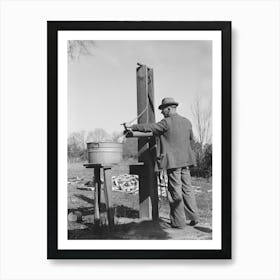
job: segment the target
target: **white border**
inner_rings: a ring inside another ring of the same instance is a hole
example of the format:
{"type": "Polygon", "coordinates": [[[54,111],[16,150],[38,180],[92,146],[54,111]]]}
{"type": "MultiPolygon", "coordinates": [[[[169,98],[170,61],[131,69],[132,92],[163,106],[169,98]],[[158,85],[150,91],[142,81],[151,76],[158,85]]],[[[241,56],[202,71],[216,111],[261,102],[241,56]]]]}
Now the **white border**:
{"type": "Polygon", "coordinates": [[[59,31],[58,34],[58,249],[129,249],[206,249],[221,249],[221,31],[136,31],[59,31]],[[212,40],[213,44],[213,97],[213,197],[213,233],[212,240],[68,240],[67,237],[67,140],[67,120],[68,116],[67,111],[67,50],[67,40],[212,40]]]}
{"type": "Polygon", "coordinates": [[[258,0],[236,1],[232,0],[128,1],[11,1],[1,0],[0,5],[0,80],[0,127],[1,131],[0,184],[0,280],[23,279],[66,279],[76,280],[109,279],[120,280],[143,279],[166,280],[172,279],[221,280],[265,280],[280,280],[280,244],[280,191],[280,152],[279,148],[280,108],[279,84],[280,68],[279,52],[280,46],[280,0],[258,0]],[[209,21],[232,20],[232,188],[233,260],[47,260],[47,165],[47,116],[46,112],[47,88],[47,31],[46,24],[47,20],[128,20],[188,21],[193,20],[209,21]],[[25,159],[19,166],[15,165],[15,159],[25,159]],[[27,217],[22,213],[30,213],[27,217]],[[20,151],[14,147],[21,147],[20,151]]]}

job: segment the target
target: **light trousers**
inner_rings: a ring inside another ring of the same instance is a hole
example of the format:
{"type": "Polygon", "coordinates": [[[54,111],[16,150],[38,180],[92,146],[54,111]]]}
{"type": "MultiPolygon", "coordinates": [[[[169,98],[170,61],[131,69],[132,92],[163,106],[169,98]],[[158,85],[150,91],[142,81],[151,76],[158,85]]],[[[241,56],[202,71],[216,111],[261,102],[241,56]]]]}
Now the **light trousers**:
{"type": "Polygon", "coordinates": [[[168,180],[168,191],[169,193],[168,197],[170,206],[170,212],[171,226],[175,227],[182,228],[186,226],[186,220],[198,220],[198,211],[194,192],[191,183],[191,179],[190,172],[188,167],[181,167],[183,168],[169,169],[167,170],[168,180]]]}

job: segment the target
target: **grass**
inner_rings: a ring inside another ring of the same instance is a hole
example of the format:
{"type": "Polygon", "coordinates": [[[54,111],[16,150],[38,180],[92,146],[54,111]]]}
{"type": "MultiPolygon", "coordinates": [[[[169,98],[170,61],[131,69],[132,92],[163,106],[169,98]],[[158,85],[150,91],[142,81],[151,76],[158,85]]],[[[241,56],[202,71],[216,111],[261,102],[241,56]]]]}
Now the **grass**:
{"type": "MultiPolygon", "coordinates": [[[[101,226],[97,227],[94,223],[94,203],[94,196],[93,191],[87,190],[81,188],[87,181],[92,181],[93,173],[93,169],[87,169],[80,163],[68,163],[68,178],[79,177],[81,180],[68,184],[68,213],[77,211],[82,215],[82,219],[78,222],[68,222],[68,238],[71,239],[212,239],[212,182],[202,178],[193,178],[192,183],[196,196],[197,203],[199,210],[200,223],[198,227],[192,227],[188,226],[183,230],[172,229],[169,225],[169,204],[166,197],[160,197],[159,204],[159,221],[156,222],[139,219],[139,203],[138,194],[132,194],[113,191],[112,195],[112,199],[115,212],[115,225],[114,230],[110,230],[107,225],[106,214],[103,192],[101,194],[101,226]]],[[[116,166],[112,170],[112,175],[117,175],[129,173],[129,168],[127,164],[133,162],[124,162],[124,164],[116,166]]]]}

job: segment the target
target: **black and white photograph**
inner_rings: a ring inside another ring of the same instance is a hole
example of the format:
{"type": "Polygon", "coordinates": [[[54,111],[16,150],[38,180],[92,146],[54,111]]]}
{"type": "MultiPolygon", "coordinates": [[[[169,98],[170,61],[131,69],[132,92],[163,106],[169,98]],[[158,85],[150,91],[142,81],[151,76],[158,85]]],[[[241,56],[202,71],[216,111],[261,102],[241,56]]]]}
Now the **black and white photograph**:
{"type": "Polygon", "coordinates": [[[142,279],[173,280],[279,280],[280,237],[280,155],[280,62],[279,58],[280,36],[280,0],[215,1],[171,0],[141,1],[53,1],[1,0],[0,5],[0,247],[0,279],[66,280],[138,280],[142,279]]]}
{"type": "Polygon", "coordinates": [[[210,23],[144,23],[78,23],[63,23],[66,30],[58,30],[59,23],[49,22],[48,54],[49,66],[48,73],[49,97],[49,112],[57,108],[57,120],[49,118],[49,126],[57,122],[58,134],[54,136],[53,129],[49,130],[50,141],[57,142],[57,155],[51,153],[49,160],[57,157],[58,166],[52,166],[49,172],[57,172],[57,188],[49,184],[48,204],[57,191],[57,209],[48,209],[50,216],[55,215],[56,219],[49,221],[49,235],[57,234],[57,243],[49,244],[50,251],[57,245],[56,251],[87,250],[87,256],[81,251],[80,257],[96,257],[94,250],[117,251],[116,258],[130,256],[138,258],[136,250],[153,251],[158,259],[163,250],[173,258],[230,258],[231,213],[230,188],[230,103],[222,105],[222,98],[230,102],[230,64],[224,64],[225,59],[230,62],[230,22],[210,23]],[[57,35],[57,53],[53,53],[56,41],[52,38],[57,35]],[[57,83],[57,97],[52,89],[57,83]],[[51,71],[57,62],[57,73],[51,71]],[[222,30],[228,32],[226,40],[222,30]],[[222,174],[229,176],[222,181],[222,174]],[[112,26],[120,30],[110,30],[112,26]],[[229,155],[224,161],[224,153],[229,155]],[[131,252],[125,255],[124,250],[131,252]],[[84,25],[87,30],[81,30],[84,25]]]}

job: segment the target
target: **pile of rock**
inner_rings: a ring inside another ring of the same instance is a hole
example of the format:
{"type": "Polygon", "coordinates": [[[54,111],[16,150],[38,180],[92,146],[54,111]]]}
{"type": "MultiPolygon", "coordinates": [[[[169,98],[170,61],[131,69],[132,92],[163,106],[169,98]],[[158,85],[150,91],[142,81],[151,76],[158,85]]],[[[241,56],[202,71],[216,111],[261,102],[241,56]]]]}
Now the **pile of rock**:
{"type": "MultiPolygon", "coordinates": [[[[137,175],[123,174],[122,175],[116,176],[112,176],[112,189],[113,191],[117,191],[135,194],[138,194],[139,190],[139,180],[137,175]]],[[[158,192],[159,196],[166,197],[167,195],[166,189],[167,183],[167,177],[162,179],[164,180],[158,180],[158,192]]]]}
{"type": "Polygon", "coordinates": [[[128,193],[134,193],[134,194],[138,193],[139,187],[139,183],[138,176],[136,175],[124,174],[122,174],[118,176],[112,176],[112,190],[115,191],[120,191],[128,193]]]}

